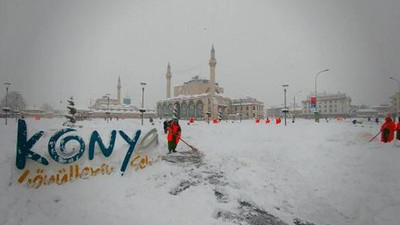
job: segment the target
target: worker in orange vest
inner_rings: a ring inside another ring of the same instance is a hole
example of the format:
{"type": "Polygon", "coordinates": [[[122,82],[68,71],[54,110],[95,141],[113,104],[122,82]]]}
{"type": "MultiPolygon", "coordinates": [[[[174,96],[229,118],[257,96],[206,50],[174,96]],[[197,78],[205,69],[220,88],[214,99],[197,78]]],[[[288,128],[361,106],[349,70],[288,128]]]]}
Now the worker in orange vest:
{"type": "Polygon", "coordinates": [[[399,116],[398,121],[396,128],[396,139],[399,140],[400,140],[400,118],[399,116]]]}
{"type": "Polygon", "coordinates": [[[176,148],[181,136],[181,128],[179,124],[177,119],[173,119],[170,124],[167,128],[167,133],[168,147],[169,153],[174,152],[176,152],[176,148]]]}
{"type": "Polygon", "coordinates": [[[385,122],[381,125],[381,130],[380,128],[381,134],[381,141],[385,143],[390,142],[394,139],[394,133],[396,130],[396,125],[389,113],[385,118],[385,122]]]}

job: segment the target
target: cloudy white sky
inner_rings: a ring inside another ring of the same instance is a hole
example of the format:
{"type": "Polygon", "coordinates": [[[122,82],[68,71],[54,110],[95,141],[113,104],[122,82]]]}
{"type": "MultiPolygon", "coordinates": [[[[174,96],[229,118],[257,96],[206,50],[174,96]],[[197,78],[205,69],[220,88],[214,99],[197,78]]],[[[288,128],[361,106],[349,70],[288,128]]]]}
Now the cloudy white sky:
{"type": "MultiPolygon", "coordinates": [[[[389,97],[397,88],[397,83],[387,78],[393,76],[400,79],[400,0],[281,0],[142,0],[84,0],[0,0],[0,82],[12,82],[11,90],[20,91],[31,106],[50,102],[55,108],[66,108],[60,102],[73,95],[80,107],[87,107],[92,99],[98,98],[109,92],[115,98],[118,75],[122,81],[122,95],[131,95],[134,104],[139,105],[141,100],[140,82],[147,82],[145,93],[146,106],[154,108],[157,101],[166,97],[166,80],[165,76],[167,64],[171,62],[173,87],[197,75],[204,78],[209,78],[208,60],[212,43],[215,47],[217,62],[216,79],[225,89],[225,94],[233,98],[252,96],[264,102],[267,107],[282,104],[283,100],[282,84],[289,84],[288,98],[292,98],[293,93],[302,90],[296,99],[304,99],[314,90],[314,76],[318,72],[329,67],[329,72],[319,75],[318,82],[318,91],[347,93],[352,99],[353,104],[375,105],[389,102],[389,97]]],[[[0,96],[4,96],[6,88],[2,87],[0,96]]]]}

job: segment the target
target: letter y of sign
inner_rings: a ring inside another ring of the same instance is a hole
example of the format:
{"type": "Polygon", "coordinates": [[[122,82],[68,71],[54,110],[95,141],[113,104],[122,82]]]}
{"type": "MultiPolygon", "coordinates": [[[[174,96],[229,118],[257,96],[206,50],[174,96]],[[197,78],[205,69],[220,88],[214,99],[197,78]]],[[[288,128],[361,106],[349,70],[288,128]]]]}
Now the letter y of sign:
{"type": "Polygon", "coordinates": [[[133,152],[135,148],[137,142],[141,134],[141,130],[137,130],[133,139],[130,139],[128,135],[126,134],[121,130],[119,132],[120,134],[123,138],[129,145],[129,147],[126,154],[120,169],[121,175],[122,176],[124,175],[125,171],[130,159],[133,152]]]}

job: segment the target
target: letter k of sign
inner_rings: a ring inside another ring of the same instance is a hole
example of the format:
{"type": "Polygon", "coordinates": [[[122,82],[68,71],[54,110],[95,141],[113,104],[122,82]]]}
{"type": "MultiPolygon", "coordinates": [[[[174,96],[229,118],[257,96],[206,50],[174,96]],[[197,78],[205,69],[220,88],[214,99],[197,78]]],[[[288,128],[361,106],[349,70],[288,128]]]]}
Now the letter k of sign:
{"type": "Polygon", "coordinates": [[[36,133],[28,140],[27,139],[27,130],[26,123],[24,120],[20,119],[18,121],[18,129],[17,144],[16,163],[16,167],[21,170],[25,168],[26,160],[26,158],[29,158],[43,165],[47,165],[49,164],[48,160],[44,157],[32,151],[31,150],[31,149],[36,142],[41,138],[44,133],[43,131],[40,131],[36,133]]]}

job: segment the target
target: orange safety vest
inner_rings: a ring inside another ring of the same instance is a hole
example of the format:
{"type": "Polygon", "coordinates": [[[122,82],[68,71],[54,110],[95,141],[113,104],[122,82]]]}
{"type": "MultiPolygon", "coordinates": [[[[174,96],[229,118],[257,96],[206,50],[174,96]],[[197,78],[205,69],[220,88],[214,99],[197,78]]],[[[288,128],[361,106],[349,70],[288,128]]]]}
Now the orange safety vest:
{"type": "Polygon", "coordinates": [[[167,139],[169,141],[173,141],[175,138],[176,145],[179,142],[181,134],[181,129],[179,125],[174,123],[173,123],[168,127],[167,128],[168,132],[167,139]]]}
{"type": "Polygon", "coordinates": [[[396,130],[396,125],[394,121],[386,122],[386,121],[382,124],[381,129],[381,141],[384,142],[391,142],[394,138],[394,133],[396,130]],[[387,138],[385,138],[384,133],[384,131],[385,129],[389,129],[389,133],[387,138]]]}

